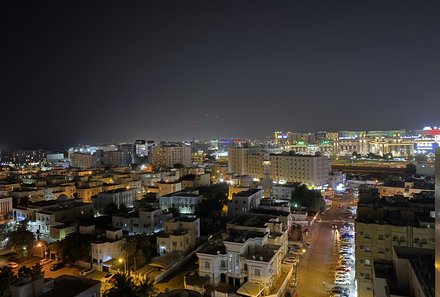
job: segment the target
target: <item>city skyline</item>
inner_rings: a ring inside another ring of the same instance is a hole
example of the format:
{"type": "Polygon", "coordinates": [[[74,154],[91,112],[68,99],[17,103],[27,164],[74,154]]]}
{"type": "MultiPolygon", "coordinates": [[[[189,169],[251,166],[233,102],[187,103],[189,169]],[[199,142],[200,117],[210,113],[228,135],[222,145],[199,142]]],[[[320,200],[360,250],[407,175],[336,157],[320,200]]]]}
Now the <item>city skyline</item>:
{"type": "Polygon", "coordinates": [[[418,127],[438,122],[437,111],[440,107],[438,78],[440,41],[437,37],[440,28],[438,3],[415,3],[398,1],[358,3],[340,2],[278,2],[274,3],[225,1],[220,3],[140,3],[127,5],[108,1],[104,6],[93,2],[85,4],[46,3],[25,7],[10,3],[5,7],[4,32],[6,46],[2,48],[3,84],[0,95],[6,111],[1,117],[2,135],[1,146],[20,147],[67,147],[81,143],[109,143],[141,138],[172,140],[192,140],[193,126],[196,126],[196,138],[263,137],[277,130],[311,131],[324,130],[378,130],[418,127]]]}

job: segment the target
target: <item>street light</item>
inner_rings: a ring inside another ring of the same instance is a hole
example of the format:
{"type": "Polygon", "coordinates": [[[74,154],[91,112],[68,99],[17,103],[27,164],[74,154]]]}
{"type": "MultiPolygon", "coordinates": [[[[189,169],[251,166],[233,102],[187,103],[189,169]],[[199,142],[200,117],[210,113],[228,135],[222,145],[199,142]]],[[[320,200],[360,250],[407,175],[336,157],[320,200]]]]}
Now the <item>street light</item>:
{"type": "Polygon", "coordinates": [[[41,243],[38,243],[37,246],[40,247],[44,247],[44,259],[46,259],[47,252],[46,247],[47,246],[41,243]]]}
{"type": "Polygon", "coordinates": [[[124,263],[124,274],[126,274],[126,269],[127,271],[126,267],[126,263],[125,259],[121,258],[120,257],[118,261],[120,262],[118,263],[124,263]]]}

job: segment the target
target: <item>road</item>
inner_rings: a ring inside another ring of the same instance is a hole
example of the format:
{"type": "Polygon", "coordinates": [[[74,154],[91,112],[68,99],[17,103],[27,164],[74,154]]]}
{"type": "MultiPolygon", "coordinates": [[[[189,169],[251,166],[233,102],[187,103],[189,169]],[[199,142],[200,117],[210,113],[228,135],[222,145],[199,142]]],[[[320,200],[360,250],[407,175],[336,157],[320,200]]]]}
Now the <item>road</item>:
{"type": "Polygon", "coordinates": [[[296,296],[301,297],[315,296],[320,297],[328,296],[328,290],[333,286],[334,276],[334,271],[338,257],[338,236],[332,228],[333,220],[338,219],[349,221],[343,213],[343,207],[339,208],[337,204],[348,205],[353,205],[351,200],[334,200],[332,207],[321,216],[321,222],[318,222],[309,229],[309,235],[305,237],[304,242],[311,242],[311,247],[307,250],[299,264],[298,271],[298,287],[296,296]]]}

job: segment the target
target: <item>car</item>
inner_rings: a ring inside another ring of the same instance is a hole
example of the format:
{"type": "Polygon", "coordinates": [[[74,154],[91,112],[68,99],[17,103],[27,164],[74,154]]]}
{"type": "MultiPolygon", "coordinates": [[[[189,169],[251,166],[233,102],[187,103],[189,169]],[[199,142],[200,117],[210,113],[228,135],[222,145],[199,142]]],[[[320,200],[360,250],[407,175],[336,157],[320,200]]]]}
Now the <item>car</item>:
{"type": "Polygon", "coordinates": [[[18,264],[15,262],[9,262],[7,265],[9,268],[14,269],[18,267],[18,264]]]}
{"type": "Polygon", "coordinates": [[[51,262],[53,260],[49,259],[41,259],[39,263],[41,266],[42,264],[42,266],[47,264],[51,262]]]}
{"type": "Polygon", "coordinates": [[[94,270],[91,268],[87,269],[84,269],[80,271],[80,275],[83,276],[85,276],[93,272],[94,270]]]}
{"type": "Polygon", "coordinates": [[[336,267],[336,271],[349,272],[351,272],[351,268],[347,266],[341,266],[343,265],[336,267]]]}
{"type": "Polygon", "coordinates": [[[50,267],[50,271],[56,271],[60,269],[65,267],[65,264],[61,262],[59,262],[54,264],[50,267]]]}
{"type": "Polygon", "coordinates": [[[308,242],[304,245],[308,248],[312,247],[311,246],[311,243],[309,242],[308,242]]]}
{"type": "Polygon", "coordinates": [[[349,285],[350,283],[351,282],[347,279],[341,280],[343,279],[337,279],[339,280],[335,280],[334,284],[339,285],[349,285]]]}
{"type": "Polygon", "coordinates": [[[336,276],[334,277],[346,277],[350,276],[350,273],[343,271],[335,271],[334,275],[336,276]]]}
{"type": "Polygon", "coordinates": [[[338,206],[338,208],[342,208],[342,204],[339,203],[338,206]]]}
{"type": "Polygon", "coordinates": [[[111,273],[106,274],[104,277],[101,278],[101,282],[111,282],[111,281],[113,278],[115,274],[111,273]]]}

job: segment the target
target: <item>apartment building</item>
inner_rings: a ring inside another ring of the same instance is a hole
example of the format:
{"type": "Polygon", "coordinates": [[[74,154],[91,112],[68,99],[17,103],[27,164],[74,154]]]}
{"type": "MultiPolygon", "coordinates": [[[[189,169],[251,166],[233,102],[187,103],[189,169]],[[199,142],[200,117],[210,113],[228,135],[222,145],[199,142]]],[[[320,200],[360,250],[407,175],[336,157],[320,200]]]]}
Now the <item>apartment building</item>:
{"type": "Polygon", "coordinates": [[[125,242],[123,235],[122,229],[116,228],[110,228],[105,231],[105,236],[95,239],[91,244],[91,254],[92,262],[98,264],[93,266],[94,268],[103,271],[102,265],[112,262],[117,261],[119,258],[124,256],[123,246],[125,242]]]}
{"type": "Polygon", "coordinates": [[[434,208],[434,199],[430,198],[422,198],[409,200],[400,196],[383,198],[369,194],[361,193],[357,211],[357,218],[355,224],[356,235],[355,239],[356,271],[356,278],[358,282],[358,296],[374,296],[373,285],[373,262],[376,260],[392,260],[392,246],[413,247],[429,249],[435,250],[435,242],[434,219],[435,215],[434,208]]]}
{"type": "Polygon", "coordinates": [[[402,296],[433,297],[435,296],[434,260],[434,251],[430,249],[405,247],[401,246],[392,246],[392,260],[386,260],[378,259],[373,262],[373,279],[374,293],[375,297],[402,296]]]}
{"type": "Polygon", "coordinates": [[[411,198],[415,195],[424,192],[434,192],[435,188],[434,184],[430,183],[413,181],[395,181],[384,184],[376,186],[381,196],[385,196],[402,195],[405,197],[411,198]]]}
{"type": "Polygon", "coordinates": [[[228,212],[228,216],[236,216],[249,213],[252,208],[256,208],[260,203],[260,201],[263,197],[263,189],[250,189],[248,190],[239,192],[232,195],[232,200],[227,202],[228,212]]]}
{"type": "Polygon", "coordinates": [[[99,159],[100,159],[97,153],[92,154],[88,153],[73,152],[69,152],[69,157],[71,164],[72,167],[76,167],[82,169],[96,168],[99,164],[99,159]]]}
{"type": "Polygon", "coordinates": [[[159,197],[159,207],[163,210],[167,210],[176,209],[182,214],[191,214],[195,213],[197,205],[201,202],[202,198],[198,191],[179,191],[159,197]]]}
{"type": "Polygon", "coordinates": [[[200,219],[193,217],[182,217],[178,218],[175,218],[165,222],[165,232],[158,234],[157,245],[157,250],[160,255],[163,255],[172,252],[178,252],[187,253],[192,250],[196,248],[197,243],[200,237],[200,219]]]}
{"type": "Polygon", "coordinates": [[[282,154],[270,154],[271,171],[272,179],[277,182],[297,182],[304,183],[310,186],[321,187],[325,186],[328,182],[331,169],[330,160],[328,157],[308,155],[299,155],[291,153],[284,153],[282,154]]]}
{"type": "Polygon", "coordinates": [[[17,221],[28,219],[31,232],[39,233],[43,236],[59,239],[77,230],[75,222],[86,220],[93,218],[93,205],[84,203],[81,199],[72,199],[65,201],[58,201],[54,200],[50,201],[42,201],[31,204],[26,207],[22,206],[18,206],[13,209],[13,218],[17,221]],[[60,228],[65,230],[60,232],[60,228]]]}
{"type": "Polygon", "coordinates": [[[292,273],[292,265],[281,264],[287,250],[287,230],[277,217],[261,215],[245,215],[237,218],[227,224],[227,232],[223,234],[222,238],[208,244],[197,253],[199,265],[198,272],[199,276],[209,278],[214,290],[227,289],[222,291],[223,296],[233,296],[237,293],[246,296],[259,296],[259,294],[280,296],[284,289],[292,273]],[[240,288],[232,293],[231,289],[240,288]]]}
{"type": "Polygon", "coordinates": [[[172,213],[164,213],[160,208],[150,207],[145,208],[138,208],[137,211],[127,214],[116,214],[112,216],[112,226],[115,228],[121,228],[123,231],[128,233],[129,235],[142,234],[142,233],[151,234],[155,233],[164,229],[164,223],[168,220],[172,218],[172,213]]]}
{"type": "Polygon", "coordinates": [[[263,151],[259,148],[245,148],[241,147],[235,148],[231,147],[228,151],[228,169],[229,173],[240,175],[250,175],[255,174],[255,177],[263,177],[263,151]]]}
{"type": "Polygon", "coordinates": [[[96,198],[92,198],[93,203],[96,211],[102,211],[108,204],[115,203],[118,207],[122,204],[128,207],[133,207],[133,204],[136,199],[137,189],[115,189],[117,190],[112,190],[104,192],[99,193],[96,198]]]}
{"type": "Polygon", "coordinates": [[[191,165],[191,147],[182,143],[162,143],[161,145],[153,147],[151,155],[151,161],[154,166],[159,167],[173,167],[174,165],[179,163],[187,166],[191,165]]]}

